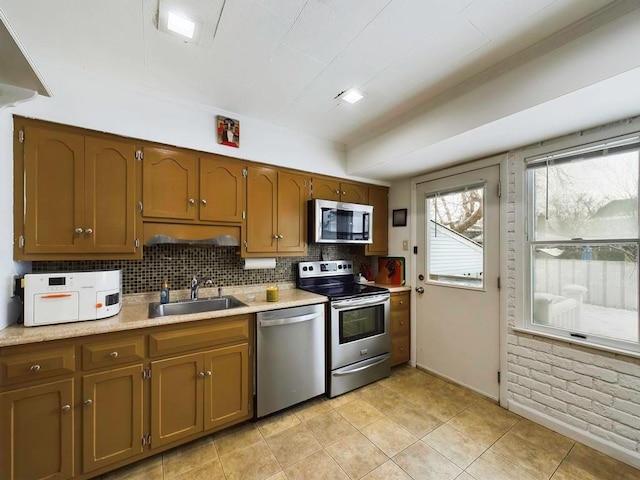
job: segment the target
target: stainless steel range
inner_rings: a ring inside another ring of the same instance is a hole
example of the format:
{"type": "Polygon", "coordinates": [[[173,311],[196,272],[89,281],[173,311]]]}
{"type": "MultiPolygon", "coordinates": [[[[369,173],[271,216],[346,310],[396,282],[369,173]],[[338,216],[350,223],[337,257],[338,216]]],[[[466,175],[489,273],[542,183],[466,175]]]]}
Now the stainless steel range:
{"type": "Polygon", "coordinates": [[[330,300],[328,319],[328,365],[327,380],[329,397],[334,397],[390,375],[391,344],[390,333],[390,295],[388,289],[355,283],[351,261],[340,260],[338,261],[304,262],[298,263],[298,288],[327,296],[330,300]]]}

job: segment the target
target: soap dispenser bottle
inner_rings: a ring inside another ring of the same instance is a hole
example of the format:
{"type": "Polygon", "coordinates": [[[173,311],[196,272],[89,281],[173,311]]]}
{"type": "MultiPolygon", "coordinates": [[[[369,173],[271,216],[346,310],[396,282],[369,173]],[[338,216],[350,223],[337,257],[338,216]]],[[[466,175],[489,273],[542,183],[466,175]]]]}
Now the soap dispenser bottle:
{"type": "Polygon", "coordinates": [[[165,279],[163,279],[160,291],[160,302],[161,304],[165,304],[169,302],[169,288],[168,281],[165,277],[165,279]]]}

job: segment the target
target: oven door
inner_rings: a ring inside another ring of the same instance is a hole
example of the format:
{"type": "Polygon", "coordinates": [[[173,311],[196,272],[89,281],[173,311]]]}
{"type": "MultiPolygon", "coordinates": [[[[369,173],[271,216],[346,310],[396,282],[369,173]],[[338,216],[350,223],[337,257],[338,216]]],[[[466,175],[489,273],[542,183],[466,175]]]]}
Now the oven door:
{"type": "Polygon", "coordinates": [[[382,294],[373,296],[359,297],[331,302],[331,341],[330,360],[331,370],[373,357],[390,352],[391,346],[389,322],[390,314],[390,294],[382,294]]]}

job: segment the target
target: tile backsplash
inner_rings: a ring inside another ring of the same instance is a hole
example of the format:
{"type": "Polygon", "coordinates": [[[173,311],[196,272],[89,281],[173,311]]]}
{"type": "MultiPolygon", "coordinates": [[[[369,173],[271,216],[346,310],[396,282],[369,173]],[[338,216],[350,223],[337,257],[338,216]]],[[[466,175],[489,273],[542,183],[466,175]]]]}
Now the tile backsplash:
{"type": "Polygon", "coordinates": [[[359,245],[330,245],[322,246],[315,244],[309,245],[307,257],[292,257],[276,258],[276,269],[243,270],[244,261],[239,257],[239,250],[235,247],[218,247],[166,244],[144,247],[143,260],[64,261],[32,261],[32,273],[61,272],[122,269],[123,294],[153,292],[159,290],[163,279],[167,278],[171,289],[189,289],[192,274],[197,273],[199,278],[212,278],[214,285],[227,286],[296,282],[296,264],[301,261],[310,261],[348,259],[352,260],[355,273],[360,272],[361,265],[370,263],[369,257],[364,256],[364,247],[359,245]]]}

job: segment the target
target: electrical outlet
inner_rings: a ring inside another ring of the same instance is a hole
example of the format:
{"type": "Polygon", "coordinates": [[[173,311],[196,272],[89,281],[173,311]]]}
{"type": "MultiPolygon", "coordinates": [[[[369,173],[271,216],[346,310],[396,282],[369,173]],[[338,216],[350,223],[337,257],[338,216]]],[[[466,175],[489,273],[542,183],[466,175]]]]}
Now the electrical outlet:
{"type": "Polygon", "coordinates": [[[408,246],[408,240],[403,240],[402,245],[403,252],[404,251],[408,251],[409,247],[408,246]]]}

